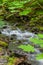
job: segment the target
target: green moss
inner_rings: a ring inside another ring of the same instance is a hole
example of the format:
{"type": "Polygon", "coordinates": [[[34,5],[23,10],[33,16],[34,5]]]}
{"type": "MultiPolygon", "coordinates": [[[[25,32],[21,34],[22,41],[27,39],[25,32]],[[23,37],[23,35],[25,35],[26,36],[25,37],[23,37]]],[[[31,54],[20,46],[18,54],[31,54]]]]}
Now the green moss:
{"type": "Polygon", "coordinates": [[[20,48],[24,50],[22,51],[30,52],[34,52],[35,51],[33,46],[32,46],[28,44],[29,45],[21,45],[17,48],[20,48]]]}
{"type": "Polygon", "coordinates": [[[40,30],[41,31],[43,31],[43,27],[41,25],[40,30]]]}
{"type": "Polygon", "coordinates": [[[7,65],[15,65],[16,59],[18,58],[14,57],[9,57],[7,65]]]}
{"type": "Polygon", "coordinates": [[[5,42],[1,41],[0,42],[0,46],[1,46],[5,47],[9,45],[5,42]]]}
{"type": "Polygon", "coordinates": [[[41,54],[37,54],[36,56],[36,60],[38,60],[43,59],[43,53],[41,54]]]}
{"type": "Polygon", "coordinates": [[[0,51],[4,50],[2,49],[4,48],[0,47],[0,51]]]}
{"type": "Polygon", "coordinates": [[[43,40],[36,38],[32,38],[29,40],[35,44],[39,44],[38,45],[43,48],[43,40]]]}

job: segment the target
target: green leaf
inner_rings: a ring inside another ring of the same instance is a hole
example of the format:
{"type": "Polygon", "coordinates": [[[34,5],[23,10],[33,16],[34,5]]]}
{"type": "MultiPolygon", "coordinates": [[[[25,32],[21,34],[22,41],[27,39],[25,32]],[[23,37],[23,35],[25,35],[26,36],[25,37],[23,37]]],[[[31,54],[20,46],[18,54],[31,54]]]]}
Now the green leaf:
{"type": "Polygon", "coordinates": [[[36,15],[43,15],[43,10],[37,10],[36,13],[36,15]]]}
{"type": "Polygon", "coordinates": [[[22,51],[30,52],[34,52],[35,51],[33,46],[32,46],[28,44],[29,45],[21,45],[17,47],[24,50],[22,51]]]}
{"type": "Polygon", "coordinates": [[[37,54],[36,56],[36,60],[40,60],[43,59],[43,53],[41,54],[37,54]]]}
{"type": "Polygon", "coordinates": [[[30,41],[33,42],[33,43],[38,45],[43,48],[43,40],[36,38],[31,38],[30,41]]]}
{"type": "Polygon", "coordinates": [[[43,34],[38,34],[38,36],[41,40],[43,38],[43,34]]]}
{"type": "Polygon", "coordinates": [[[0,21],[0,28],[1,28],[6,25],[6,22],[5,22],[1,20],[0,21]]]}
{"type": "Polygon", "coordinates": [[[28,8],[19,13],[21,15],[26,15],[30,13],[32,11],[31,8],[28,8]]]}

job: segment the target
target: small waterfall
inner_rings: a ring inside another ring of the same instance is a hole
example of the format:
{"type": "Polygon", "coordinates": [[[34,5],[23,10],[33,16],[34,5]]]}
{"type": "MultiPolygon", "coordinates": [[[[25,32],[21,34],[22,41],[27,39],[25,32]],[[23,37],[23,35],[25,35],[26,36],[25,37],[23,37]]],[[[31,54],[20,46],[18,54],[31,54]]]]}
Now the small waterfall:
{"type": "Polygon", "coordinates": [[[41,53],[40,50],[39,50],[35,48],[36,53],[41,53]]]}
{"type": "Polygon", "coordinates": [[[37,65],[43,65],[43,59],[41,59],[37,61],[40,63],[37,65]]]}
{"type": "MultiPolygon", "coordinates": [[[[0,32],[4,35],[9,36],[15,35],[16,36],[16,40],[27,40],[22,43],[27,44],[31,41],[28,40],[31,38],[37,37],[38,39],[37,35],[36,35],[33,33],[29,32],[25,30],[26,31],[22,31],[18,28],[15,30],[10,29],[12,28],[8,28],[4,29],[0,32]]],[[[43,65],[43,59],[42,59],[38,61],[39,63],[37,64],[42,65],[43,65]]],[[[35,49],[36,53],[41,53],[40,50],[39,51],[36,47],[35,49]]],[[[34,59],[34,53],[32,57],[31,55],[33,61],[34,59]]]]}
{"type": "Polygon", "coordinates": [[[26,40],[30,40],[28,39],[35,36],[35,34],[27,31],[21,31],[18,27],[17,30],[13,30],[9,28],[6,29],[4,29],[0,32],[3,34],[7,36],[9,36],[16,35],[17,39],[24,40],[22,39],[26,40]]]}

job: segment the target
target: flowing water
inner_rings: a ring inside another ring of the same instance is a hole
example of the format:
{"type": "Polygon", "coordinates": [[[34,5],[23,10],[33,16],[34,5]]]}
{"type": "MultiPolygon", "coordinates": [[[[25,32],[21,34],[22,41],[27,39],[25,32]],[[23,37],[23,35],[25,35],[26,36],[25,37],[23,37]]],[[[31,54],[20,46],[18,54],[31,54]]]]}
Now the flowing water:
{"type": "MultiPolygon", "coordinates": [[[[18,28],[14,30],[9,27],[1,30],[1,32],[3,35],[10,37],[12,36],[16,37],[16,40],[27,40],[23,42],[25,44],[29,43],[30,42],[29,39],[35,37],[38,38],[37,35],[35,35],[35,34],[28,31],[27,30],[22,31],[18,28]]],[[[40,62],[38,63],[39,65],[43,65],[43,59],[41,60],[37,61],[40,62]],[[40,64],[39,63],[40,63],[40,64]]],[[[35,48],[36,53],[41,53],[40,50],[38,50],[37,48],[35,48]]],[[[34,54],[32,55],[32,59],[34,59],[34,54]]]]}
{"type": "Polygon", "coordinates": [[[9,36],[13,35],[17,36],[17,39],[23,39],[28,40],[28,38],[36,36],[34,35],[36,34],[26,31],[27,30],[23,31],[19,30],[21,29],[13,30],[12,30],[9,28],[5,29],[4,29],[0,32],[3,34],[7,36],[9,36]]]}

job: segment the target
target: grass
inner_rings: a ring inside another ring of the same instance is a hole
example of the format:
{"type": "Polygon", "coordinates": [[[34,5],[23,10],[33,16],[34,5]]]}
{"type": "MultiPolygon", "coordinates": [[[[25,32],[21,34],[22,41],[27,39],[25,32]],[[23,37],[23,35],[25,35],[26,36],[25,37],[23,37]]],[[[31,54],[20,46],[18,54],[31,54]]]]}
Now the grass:
{"type": "Polygon", "coordinates": [[[35,51],[33,46],[32,46],[28,44],[29,45],[21,45],[18,47],[24,50],[22,51],[30,52],[34,52],[35,51]]]}

